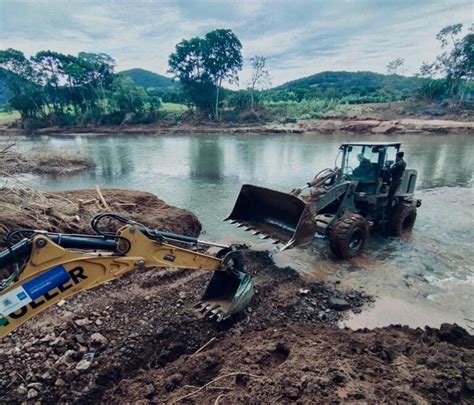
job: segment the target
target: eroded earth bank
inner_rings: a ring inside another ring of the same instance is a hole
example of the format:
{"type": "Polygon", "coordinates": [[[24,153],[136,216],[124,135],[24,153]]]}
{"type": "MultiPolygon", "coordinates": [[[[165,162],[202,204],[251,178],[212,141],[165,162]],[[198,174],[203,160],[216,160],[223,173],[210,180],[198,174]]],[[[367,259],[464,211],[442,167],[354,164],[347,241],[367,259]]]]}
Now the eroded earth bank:
{"type": "MultiPolygon", "coordinates": [[[[444,403],[448,401],[471,403],[474,395],[474,338],[458,326],[445,324],[439,329],[412,329],[400,326],[355,331],[337,328],[337,322],[351,312],[359,312],[369,305],[372,299],[362,291],[341,291],[337,285],[326,282],[306,283],[293,269],[276,267],[268,252],[256,252],[244,248],[245,266],[254,279],[256,294],[249,308],[232,319],[218,324],[198,318],[192,309],[211,275],[199,271],[154,268],[137,270],[118,280],[78,295],[31,320],[0,342],[0,382],[1,402],[82,403],[272,403],[276,402],[325,403],[333,401],[444,403]]],[[[93,213],[101,210],[94,190],[30,195],[31,191],[1,189],[2,195],[16,196],[10,207],[3,203],[0,219],[2,233],[20,226],[71,232],[89,232],[88,223],[93,213]]],[[[110,208],[151,226],[197,236],[202,228],[198,220],[192,213],[169,206],[149,193],[103,189],[103,194],[110,208]]]]}

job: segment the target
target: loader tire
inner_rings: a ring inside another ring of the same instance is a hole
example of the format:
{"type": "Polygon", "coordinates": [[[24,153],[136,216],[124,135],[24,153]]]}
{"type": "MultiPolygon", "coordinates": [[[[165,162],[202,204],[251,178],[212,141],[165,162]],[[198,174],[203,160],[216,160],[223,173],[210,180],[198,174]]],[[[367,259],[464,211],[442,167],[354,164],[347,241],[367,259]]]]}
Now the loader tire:
{"type": "Polygon", "coordinates": [[[401,236],[412,231],[417,215],[417,211],[416,207],[412,205],[399,204],[394,207],[390,216],[389,223],[389,234],[392,236],[401,236]]]}
{"type": "Polygon", "coordinates": [[[365,218],[358,214],[350,213],[343,216],[330,228],[329,235],[330,249],[336,257],[343,259],[348,259],[359,255],[362,251],[369,234],[368,224],[365,218]]]}

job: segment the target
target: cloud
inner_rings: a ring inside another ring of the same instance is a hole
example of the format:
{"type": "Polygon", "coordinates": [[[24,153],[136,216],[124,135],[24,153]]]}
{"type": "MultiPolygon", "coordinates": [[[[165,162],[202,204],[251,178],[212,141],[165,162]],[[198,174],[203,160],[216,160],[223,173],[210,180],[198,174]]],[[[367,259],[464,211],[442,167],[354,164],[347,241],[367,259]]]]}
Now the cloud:
{"type": "Polygon", "coordinates": [[[409,73],[415,73],[424,60],[433,60],[440,51],[439,43],[435,38],[437,32],[446,25],[457,23],[472,24],[473,4],[465,0],[420,0],[414,1],[362,0],[353,1],[295,0],[290,2],[282,0],[199,0],[139,0],[131,2],[124,0],[2,0],[0,4],[0,49],[11,47],[19,49],[29,55],[45,48],[74,54],[81,51],[110,53],[117,61],[119,70],[137,67],[148,69],[162,74],[166,73],[168,56],[180,40],[200,35],[217,28],[231,28],[243,43],[243,55],[246,61],[240,82],[243,86],[250,75],[248,59],[257,54],[266,56],[274,85],[326,70],[370,70],[385,73],[387,63],[398,57],[405,58],[409,73]]]}

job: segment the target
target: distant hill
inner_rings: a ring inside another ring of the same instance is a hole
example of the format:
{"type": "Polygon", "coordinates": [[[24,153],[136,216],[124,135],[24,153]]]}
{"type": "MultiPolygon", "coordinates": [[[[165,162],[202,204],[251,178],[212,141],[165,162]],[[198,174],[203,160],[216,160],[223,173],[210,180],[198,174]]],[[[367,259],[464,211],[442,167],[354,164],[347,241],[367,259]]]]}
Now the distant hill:
{"type": "Polygon", "coordinates": [[[152,88],[163,91],[175,91],[179,89],[179,84],[175,81],[169,78],[159,74],[144,69],[137,68],[133,69],[127,70],[118,73],[122,75],[130,78],[137,87],[152,88]]]}
{"type": "Polygon", "coordinates": [[[269,90],[270,94],[300,94],[300,100],[303,96],[306,98],[316,97],[331,98],[352,97],[356,98],[361,102],[377,101],[377,98],[383,93],[396,93],[398,98],[409,97],[421,84],[421,79],[414,77],[409,77],[397,75],[385,75],[377,73],[364,71],[358,72],[336,71],[326,71],[292,81],[286,83],[269,90]]]}
{"type": "Polygon", "coordinates": [[[345,90],[349,92],[364,90],[374,91],[381,88],[386,85],[387,80],[394,79],[398,85],[402,83],[409,87],[418,86],[420,82],[420,78],[401,76],[389,76],[377,73],[365,71],[358,72],[336,71],[326,71],[289,82],[274,88],[276,90],[293,90],[306,87],[314,88],[318,88],[322,90],[326,90],[330,88],[334,88],[338,90],[345,90]]]}
{"type": "Polygon", "coordinates": [[[275,88],[276,89],[287,89],[292,90],[304,87],[317,87],[323,90],[328,88],[345,89],[378,88],[383,86],[386,75],[370,72],[357,72],[335,71],[326,71],[292,81],[286,83],[275,88]]]}

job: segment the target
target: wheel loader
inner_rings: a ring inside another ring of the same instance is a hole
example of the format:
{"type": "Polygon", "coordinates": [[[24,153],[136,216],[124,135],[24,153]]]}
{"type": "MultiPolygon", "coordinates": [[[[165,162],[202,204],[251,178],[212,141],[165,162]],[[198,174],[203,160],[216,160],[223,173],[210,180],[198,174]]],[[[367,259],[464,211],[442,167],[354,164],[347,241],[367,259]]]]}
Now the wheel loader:
{"type": "Polygon", "coordinates": [[[421,204],[421,200],[415,198],[414,193],[417,176],[416,170],[406,169],[403,173],[400,186],[392,199],[389,198],[390,170],[401,147],[401,143],[390,142],[380,143],[362,143],[355,142],[342,144],[336,161],[341,157],[340,167],[330,168],[322,170],[308,183],[287,193],[247,184],[243,185],[232,212],[225,220],[230,222],[276,244],[283,244],[281,250],[288,249],[311,243],[317,234],[329,239],[329,247],[335,256],[342,259],[348,259],[360,254],[369,235],[369,230],[379,230],[390,235],[398,236],[412,229],[416,219],[417,209],[421,204]]]}
{"type": "Polygon", "coordinates": [[[28,229],[18,229],[11,232],[5,238],[7,248],[0,252],[0,338],[13,331],[23,323],[56,303],[75,294],[109,281],[137,268],[150,266],[195,269],[214,273],[201,299],[195,306],[197,315],[219,321],[225,320],[246,307],[253,297],[253,282],[245,270],[241,252],[233,247],[200,240],[196,238],[149,228],[132,220],[111,213],[103,213],[95,216],[90,225],[96,234],[64,234],[28,229]],[[216,256],[206,255],[181,246],[185,244],[220,247],[216,256]],[[110,221],[118,221],[121,225],[117,232],[104,231],[104,219],[110,226],[110,221]]]}

